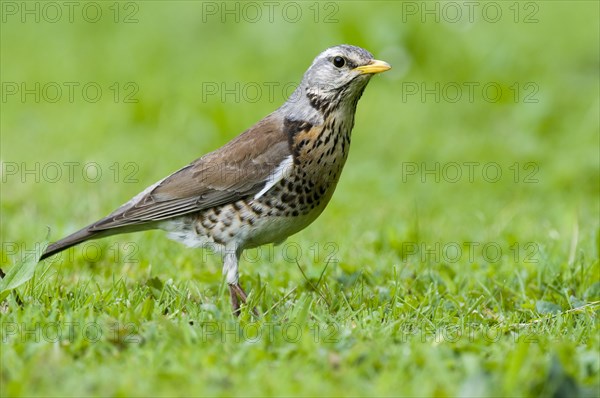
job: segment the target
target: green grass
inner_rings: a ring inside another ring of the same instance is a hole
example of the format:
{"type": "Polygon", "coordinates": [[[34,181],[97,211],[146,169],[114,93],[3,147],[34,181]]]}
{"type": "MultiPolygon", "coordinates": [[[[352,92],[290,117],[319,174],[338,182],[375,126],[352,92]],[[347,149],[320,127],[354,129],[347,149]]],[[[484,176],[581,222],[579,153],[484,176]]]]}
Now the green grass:
{"type": "Polygon", "coordinates": [[[1,266],[4,271],[27,264],[27,254],[103,216],[152,183],[199,156],[223,144],[284,102],[284,84],[297,82],[313,58],[325,47],[346,42],[362,46],[393,65],[392,70],[373,79],[359,104],[350,157],[330,206],[313,225],[279,245],[249,251],[241,265],[242,284],[264,316],[256,320],[245,307],[239,320],[232,315],[218,256],[171,242],[159,231],[118,236],[76,247],[55,260],[40,263],[33,278],[10,294],[1,305],[1,396],[326,395],[415,396],[600,396],[600,269],[599,76],[598,2],[520,2],[517,18],[513,2],[498,2],[503,16],[493,24],[476,12],[474,22],[455,23],[411,13],[414,7],[435,7],[436,2],[320,2],[316,24],[314,3],[299,3],[303,17],[296,23],[285,20],[277,7],[272,24],[266,15],[254,22],[209,13],[223,3],[141,1],[121,4],[117,24],[110,3],[101,3],[104,17],[97,23],[86,23],[77,12],[73,24],[65,16],[56,23],[14,17],[4,9],[1,36],[1,266]],[[65,90],[57,103],[48,102],[49,90],[39,98],[7,93],[24,82],[28,88],[55,82],[65,90]],[[71,103],[65,82],[100,85],[103,95],[97,102],[86,102],[78,88],[71,103]],[[238,94],[221,95],[205,91],[223,84],[238,94]],[[134,10],[138,23],[124,23],[125,15],[134,10]],[[463,98],[453,102],[455,87],[460,87],[463,98]],[[422,85],[439,93],[422,95],[422,85]],[[247,90],[257,86],[262,90],[258,97],[247,90]],[[489,100],[499,86],[502,98],[489,100]],[[467,84],[476,87],[471,102],[467,84]],[[133,91],[134,104],[123,101],[133,91]],[[276,82],[273,98],[266,90],[276,82]]]}

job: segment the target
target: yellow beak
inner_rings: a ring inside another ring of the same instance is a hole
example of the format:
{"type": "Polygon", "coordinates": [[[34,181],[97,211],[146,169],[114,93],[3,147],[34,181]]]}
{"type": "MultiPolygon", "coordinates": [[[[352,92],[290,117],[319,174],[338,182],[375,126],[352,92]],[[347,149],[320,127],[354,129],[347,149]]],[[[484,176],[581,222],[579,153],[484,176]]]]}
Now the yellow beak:
{"type": "Polygon", "coordinates": [[[354,68],[354,70],[359,72],[362,74],[374,74],[384,72],[392,68],[387,62],[379,60],[372,60],[369,64],[361,66],[354,68]]]}

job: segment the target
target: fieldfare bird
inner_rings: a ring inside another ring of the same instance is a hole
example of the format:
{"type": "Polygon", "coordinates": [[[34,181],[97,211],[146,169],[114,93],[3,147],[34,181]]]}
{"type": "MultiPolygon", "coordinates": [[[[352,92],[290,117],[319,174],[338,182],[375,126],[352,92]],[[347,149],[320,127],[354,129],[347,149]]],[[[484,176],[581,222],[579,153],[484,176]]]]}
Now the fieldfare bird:
{"type": "Polygon", "coordinates": [[[247,296],[239,284],[238,263],[243,250],[271,243],[279,243],[306,227],[320,215],[332,196],[348,154],[357,103],[371,77],[390,68],[388,63],[374,59],[371,53],[361,48],[349,45],[339,45],[327,49],[317,56],[306,72],[299,86],[282,106],[219,149],[209,153],[149,187],[106,217],[48,246],[40,261],[81,242],[117,234],[152,229],[166,230],[170,237],[190,247],[208,247],[218,250],[223,259],[223,273],[228,284],[234,313],[239,315],[240,301],[245,304],[247,296]]]}

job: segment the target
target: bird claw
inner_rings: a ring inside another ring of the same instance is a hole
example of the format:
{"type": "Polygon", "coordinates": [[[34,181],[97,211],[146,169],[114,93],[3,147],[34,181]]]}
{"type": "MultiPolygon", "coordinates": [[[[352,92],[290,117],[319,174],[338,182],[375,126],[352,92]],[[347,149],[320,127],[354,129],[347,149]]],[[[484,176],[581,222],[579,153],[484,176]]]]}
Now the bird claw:
{"type": "MultiPolygon", "coordinates": [[[[238,318],[241,312],[240,303],[246,304],[247,300],[247,295],[238,282],[237,284],[229,284],[229,287],[232,305],[233,313],[238,318]]],[[[256,308],[257,307],[253,307],[252,311],[254,315],[258,318],[260,315],[256,308]]]]}

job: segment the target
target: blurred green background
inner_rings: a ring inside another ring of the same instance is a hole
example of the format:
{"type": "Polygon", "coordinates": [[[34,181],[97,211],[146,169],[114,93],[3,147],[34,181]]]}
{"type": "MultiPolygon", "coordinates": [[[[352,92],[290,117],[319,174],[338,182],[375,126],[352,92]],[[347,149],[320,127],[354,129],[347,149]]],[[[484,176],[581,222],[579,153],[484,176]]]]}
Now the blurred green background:
{"type": "MultiPolygon", "coordinates": [[[[43,394],[343,394],[440,395],[497,394],[536,395],[571,386],[584,395],[598,393],[598,353],[599,247],[599,4],[591,1],[489,2],[206,2],[184,1],[82,2],[3,2],[0,49],[2,190],[1,195],[2,267],[9,268],[40,242],[59,238],[103,216],[152,183],[223,144],[282,104],[315,56],[329,46],[346,43],[362,46],[394,68],[372,80],[359,104],[350,156],[334,198],[325,212],[311,227],[291,238],[306,254],[299,261],[316,282],[325,264],[323,254],[307,256],[333,242],[337,260],[324,275],[338,309],[324,307],[293,264],[277,258],[242,264],[242,278],[250,290],[268,286],[263,300],[275,304],[298,286],[287,306],[272,312],[268,321],[289,319],[295,305],[312,296],[308,319],[342,324],[337,346],[217,344],[206,347],[172,330],[189,326],[187,321],[162,315],[158,303],[146,322],[131,314],[148,344],[130,350],[56,346],[58,351],[19,340],[3,346],[3,391],[18,395],[43,394]],[[558,323],[536,332],[543,343],[525,346],[511,337],[503,344],[432,344],[431,340],[397,341],[402,318],[432,322],[449,313],[451,323],[473,315],[495,324],[528,322],[558,310],[558,323]],[[568,319],[571,310],[590,304],[582,319],[568,319]],[[558,372],[568,382],[549,388],[546,382],[558,372]],[[41,362],[57,364],[48,375],[39,375],[41,362]],[[500,249],[498,258],[478,249],[487,244],[500,249]],[[305,369],[306,384],[285,363],[305,369]],[[462,247],[459,257],[444,252],[445,247],[462,247]],[[413,302],[397,308],[390,297],[413,302]],[[375,303],[355,293],[364,288],[375,303]],[[470,256],[465,241],[478,248],[470,256]],[[382,315],[387,321],[367,321],[382,315]]],[[[136,265],[105,256],[91,262],[75,250],[74,260],[57,263],[20,291],[28,300],[24,309],[3,311],[3,322],[32,322],[81,316],[96,320],[108,313],[120,320],[124,311],[101,309],[95,295],[106,290],[127,296],[114,285],[122,277],[133,291],[153,278],[178,284],[190,301],[215,300],[220,311],[212,320],[232,322],[225,294],[219,293],[220,262],[166,240],[160,231],[109,239],[100,245],[126,252],[123,242],[134,242],[136,265]]],[[[197,305],[187,305],[190,319],[205,319],[197,305]]]]}

